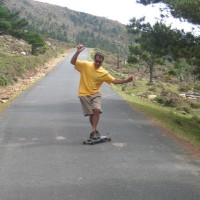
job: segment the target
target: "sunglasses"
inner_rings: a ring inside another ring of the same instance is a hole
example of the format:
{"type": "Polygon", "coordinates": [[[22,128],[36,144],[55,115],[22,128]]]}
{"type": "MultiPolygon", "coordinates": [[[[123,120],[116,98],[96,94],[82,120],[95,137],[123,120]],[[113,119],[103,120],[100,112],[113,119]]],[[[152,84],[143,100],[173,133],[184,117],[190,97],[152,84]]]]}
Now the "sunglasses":
{"type": "Polygon", "coordinates": [[[102,62],[103,61],[95,60],[95,62],[101,64],[102,62]]]}

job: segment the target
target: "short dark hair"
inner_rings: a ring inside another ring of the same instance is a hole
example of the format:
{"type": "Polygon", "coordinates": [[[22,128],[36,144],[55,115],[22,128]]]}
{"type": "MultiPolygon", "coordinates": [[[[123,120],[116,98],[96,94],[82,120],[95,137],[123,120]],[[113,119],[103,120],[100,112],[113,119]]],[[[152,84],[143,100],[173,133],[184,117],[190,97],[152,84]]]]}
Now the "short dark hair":
{"type": "Polygon", "coordinates": [[[98,52],[96,52],[94,56],[94,58],[95,60],[97,56],[101,58],[102,58],[102,62],[104,59],[104,55],[102,53],[98,52]]]}

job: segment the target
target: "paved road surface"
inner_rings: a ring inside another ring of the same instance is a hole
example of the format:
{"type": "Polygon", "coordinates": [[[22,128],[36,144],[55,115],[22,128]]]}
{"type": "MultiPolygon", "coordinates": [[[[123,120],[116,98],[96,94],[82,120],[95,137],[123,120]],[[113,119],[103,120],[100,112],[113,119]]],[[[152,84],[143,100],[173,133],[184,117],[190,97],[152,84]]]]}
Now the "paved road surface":
{"type": "MultiPolygon", "coordinates": [[[[5,112],[0,115],[0,200],[133,200],[200,200],[200,165],[189,158],[183,148],[177,143],[165,135],[159,128],[152,124],[143,116],[131,109],[129,105],[108,86],[104,85],[102,91],[104,99],[102,119],[99,125],[100,132],[110,131],[112,135],[112,142],[104,143],[92,146],[82,145],[82,141],[88,136],[90,129],[87,118],[83,117],[77,94],[79,76],[69,61],[73,53],[72,51],[57,67],[42,80],[25,92],[13,102],[5,112]]],[[[87,49],[78,58],[87,59],[87,49]]]]}

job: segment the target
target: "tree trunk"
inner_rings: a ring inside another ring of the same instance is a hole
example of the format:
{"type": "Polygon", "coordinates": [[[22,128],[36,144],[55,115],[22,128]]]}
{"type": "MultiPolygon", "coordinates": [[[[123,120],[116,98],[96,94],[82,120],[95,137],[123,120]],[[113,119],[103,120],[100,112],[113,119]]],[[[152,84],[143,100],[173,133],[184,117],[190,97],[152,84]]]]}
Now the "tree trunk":
{"type": "Polygon", "coordinates": [[[153,84],[153,64],[150,64],[149,67],[150,79],[149,83],[152,84],[153,84]]]}

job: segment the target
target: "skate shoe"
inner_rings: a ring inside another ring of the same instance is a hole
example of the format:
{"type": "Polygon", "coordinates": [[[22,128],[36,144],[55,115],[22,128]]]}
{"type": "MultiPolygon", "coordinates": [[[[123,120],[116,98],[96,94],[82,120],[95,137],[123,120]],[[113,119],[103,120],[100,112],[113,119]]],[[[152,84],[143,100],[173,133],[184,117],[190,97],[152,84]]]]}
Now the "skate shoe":
{"type": "Polygon", "coordinates": [[[90,133],[90,137],[89,138],[93,140],[96,140],[100,138],[100,135],[98,131],[94,132],[92,132],[90,133]]]}
{"type": "Polygon", "coordinates": [[[101,138],[100,134],[98,130],[96,130],[95,134],[96,132],[96,136],[99,140],[101,138]]]}

